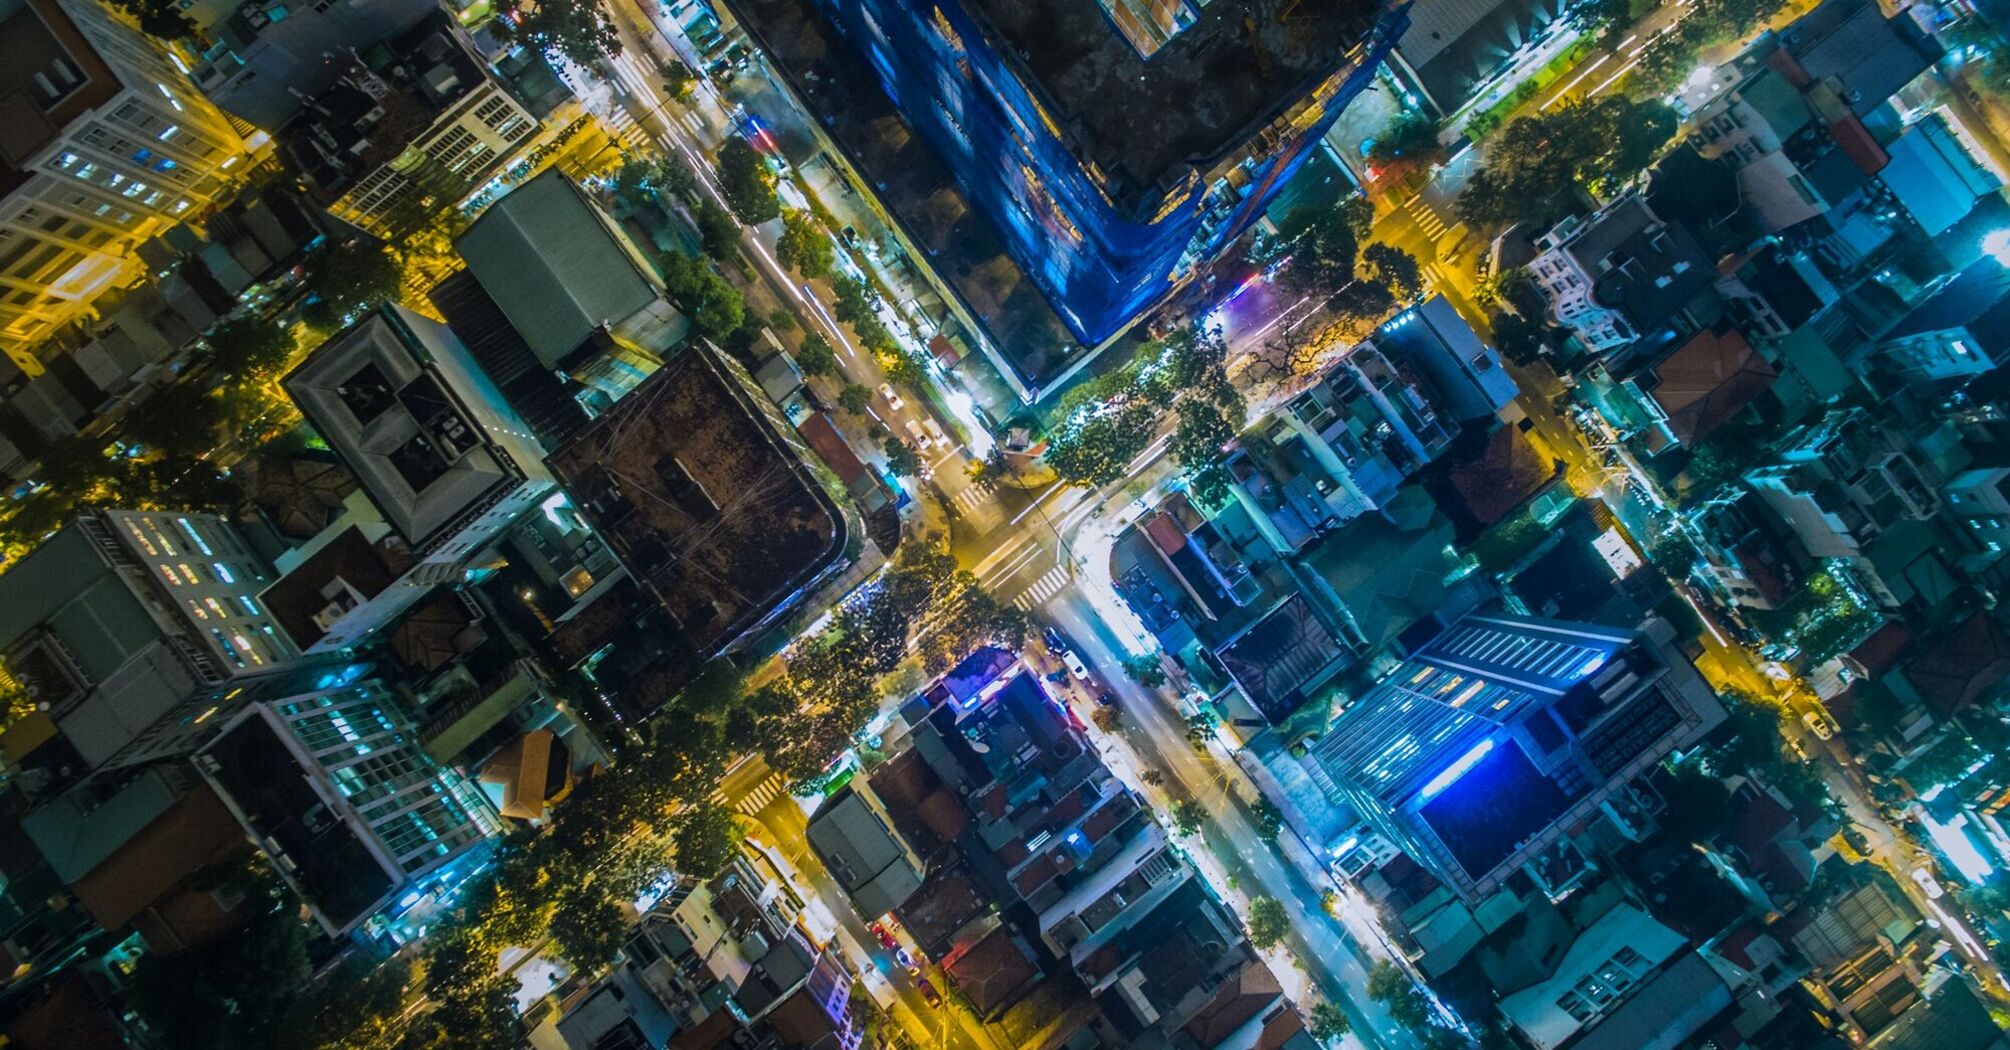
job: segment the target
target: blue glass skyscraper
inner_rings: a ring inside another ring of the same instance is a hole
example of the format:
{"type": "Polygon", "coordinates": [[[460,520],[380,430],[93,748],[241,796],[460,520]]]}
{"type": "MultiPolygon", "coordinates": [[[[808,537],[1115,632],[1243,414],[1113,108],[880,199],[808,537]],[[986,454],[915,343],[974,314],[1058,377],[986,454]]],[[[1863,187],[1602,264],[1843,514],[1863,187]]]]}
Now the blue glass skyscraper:
{"type": "MultiPolygon", "coordinates": [[[[1408,20],[1403,5],[1366,0],[1193,0],[1143,5],[1146,12],[1165,8],[1158,23],[1141,22],[1133,0],[814,0],[839,33],[866,59],[901,116],[950,168],[962,192],[998,230],[1008,251],[1077,340],[1092,347],[1120,331],[1253,222],[1351,98],[1362,90],[1408,20]]],[[[741,0],[758,34],[780,37],[775,0],[741,0]]]]}

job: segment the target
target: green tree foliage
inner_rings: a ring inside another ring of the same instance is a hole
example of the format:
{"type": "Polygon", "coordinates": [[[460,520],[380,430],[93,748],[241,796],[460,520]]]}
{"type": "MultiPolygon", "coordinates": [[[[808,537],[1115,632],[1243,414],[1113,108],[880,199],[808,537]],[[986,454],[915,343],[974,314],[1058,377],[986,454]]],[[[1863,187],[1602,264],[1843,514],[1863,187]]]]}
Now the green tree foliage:
{"type": "Polygon", "coordinates": [[[626,939],[630,919],[619,902],[601,894],[561,895],[551,915],[549,933],[558,952],[577,967],[590,971],[612,960],[626,939]]]}
{"type": "Polygon", "coordinates": [[[619,55],[622,49],[620,38],[600,0],[522,0],[513,8],[516,16],[513,35],[543,50],[558,52],[577,65],[591,69],[606,55],[619,55]]]}
{"type": "Polygon", "coordinates": [[[1206,813],[1199,804],[1189,799],[1179,799],[1172,803],[1170,813],[1175,833],[1182,836],[1192,835],[1198,831],[1206,813]]]}
{"type": "Polygon", "coordinates": [[[1226,381],[1225,365],[1226,347],[1216,332],[1187,329],[1144,348],[1126,365],[1072,390],[1060,405],[1060,421],[1050,433],[1046,461],[1064,480],[1098,487],[1117,480],[1151,442],[1169,413],[1176,413],[1186,431],[1184,450],[1192,456],[1188,469],[1202,469],[1219,458],[1219,442],[1210,454],[1209,441],[1218,435],[1224,444],[1240,427],[1242,408],[1240,399],[1226,381]],[[1199,402],[1192,410],[1183,408],[1184,402],[1199,402]]]}
{"type": "Polygon", "coordinates": [[[1387,960],[1379,960],[1370,972],[1366,990],[1370,998],[1382,1004],[1395,1022],[1414,1033],[1419,1033],[1430,1027],[1431,1010],[1427,999],[1404,973],[1387,960]]]}
{"type": "Polygon", "coordinates": [[[1274,842],[1283,830],[1283,815],[1280,809],[1267,798],[1261,798],[1254,808],[1258,833],[1264,840],[1274,842]]]}
{"type": "Polygon", "coordinates": [[[1091,717],[1094,724],[1098,729],[1106,733],[1118,731],[1121,724],[1121,714],[1115,707],[1098,705],[1094,710],[1091,717]]]}
{"type": "Polygon", "coordinates": [[[674,101],[687,101],[693,94],[698,77],[685,62],[673,60],[661,67],[664,76],[663,89],[666,96],[674,101]]]}
{"type": "Polygon", "coordinates": [[[1166,675],[1161,662],[1156,655],[1144,654],[1127,658],[1123,665],[1125,672],[1133,681],[1148,688],[1158,688],[1166,683],[1166,675]]]}
{"type": "Polygon", "coordinates": [[[1352,1031],[1351,1021],[1338,1005],[1329,1001],[1323,1001],[1313,1005],[1309,1011],[1308,1028],[1314,1039],[1324,1046],[1332,1046],[1352,1031]]]}
{"type": "Polygon", "coordinates": [[[836,354],[830,343],[819,333],[813,331],[806,334],[793,356],[804,376],[838,375],[839,363],[836,354]]]}
{"type": "Polygon", "coordinates": [[[1644,99],[1667,95],[1682,83],[1699,64],[1700,57],[1705,51],[1743,40],[1784,6],[1784,0],[1698,0],[1688,16],[1650,43],[1624,85],[1629,93],[1644,99]]]}
{"type": "Polygon", "coordinates": [[[773,177],[761,156],[744,137],[734,135],[721,147],[717,160],[717,173],[721,189],[729,205],[743,222],[753,226],[781,215],[781,203],[773,188],[773,177]]]}
{"type": "Polygon", "coordinates": [[[1359,247],[1357,227],[1345,209],[1300,207],[1286,216],[1283,232],[1289,243],[1290,261],[1278,274],[1279,284],[1292,291],[1318,295],[1330,295],[1353,280],[1359,247]]]}
{"type": "Polygon", "coordinates": [[[834,248],[827,233],[815,217],[804,211],[791,209],[782,212],[783,228],[776,246],[777,258],[786,266],[808,279],[816,279],[829,275],[834,259],[834,248]]]}
{"type": "Polygon", "coordinates": [[[308,932],[299,916],[297,903],[274,876],[263,872],[246,904],[258,909],[243,930],[211,944],[171,955],[150,952],[139,960],[127,997],[168,1050],[204,1050],[259,1047],[277,1026],[293,994],[304,984],[310,972],[305,948],[308,932]]]}
{"type": "Polygon", "coordinates": [[[294,346],[291,336],[281,327],[266,319],[246,317],[225,321],[203,336],[203,361],[213,370],[238,385],[275,378],[287,365],[294,346]]]}
{"type": "Polygon", "coordinates": [[[300,311],[302,319],[316,331],[326,334],[344,328],[358,313],[398,295],[403,276],[402,269],[394,256],[381,244],[373,240],[358,238],[335,244],[307,260],[308,275],[304,283],[308,298],[300,311]]]}
{"type": "Polygon", "coordinates": [[[871,405],[872,393],[866,386],[856,383],[848,383],[837,395],[837,405],[842,411],[855,416],[866,416],[871,405]]]}
{"type": "Polygon", "coordinates": [[[1421,269],[1416,259],[1408,253],[1385,243],[1373,243],[1362,250],[1361,261],[1366,279],[1385,288],[1397,303],[1409,303],[1418,298],[1424,288],[1421,269]]]}
{"type": "Polygon", "coordinates": [[[722,263],[728,262],[738,255],[741,227],[732,214],[712,201],[710,197],[700,196],[692,206],[693,222],[699,234],[705,256],[722,263]]]}
{"type": "Polygon", "coordinates": [[[673,303],[691,317],[695,329],[700,335],[717,343],[724,342],[745,323],[746,310],[743,295],[700,257],[673,250],[659,257],[666,288],[673,303]]]}
{"type": "Polygon", "coordinates": [[[672,820],[671,831],[677,869],[681,872],[708,879],[724,872],[738,854],[745,833],[730,811],[713,805],[686,810],[672,820]]]}
{"type": "Polygon", "coordinates": [[[1379,170],[1379,178],[1400,180],[1411,172],[1443,162],[1448,153],[1438,138],[1438,123],[1418,110],[1405,109],[1393,118],[1374,138],[1368,156],[1369,163],[1379,170]]]}
{"type": "Polygon", "coordinates": [[[882,450],[887,460],[888,469],[898,476],[909,477],[918,477],[922,466],[920,459],[911,446],[888,433],[882,441],[882,450]]]}
{"type": "Polygon", "coordinates": [[[1250,943],[1259,949],[1269,949],[1281,943],[1290,930],[1290,920],[1288,914],[1280,901],[1271,896],[1257,896],[1250,900],[1248,922],[1250,943]]]}
{"type": "Polygon", "coordinates": [[[1484,165],[1471,179],[1456,206],[1460,218],[1476,227],[1495,227],[1518,221],[1542,222],[1573,211],[1579,206],[1578,193],[1604,180],[1622,180],[1643,171],[1678,126],[1671,109],[1657,100],[1637,103],[1618,97],[1604,97],[1515,118],[1494,137],[1484,165]]]}
{"type": "Polygon", "coordinates": [[[413,969],[409,959],[401,955],[379,960],[360,953],[352,953],[290,1001],[284,1017],[270,1033],[271,1050],[376,1050],[397,1045],[402,1025],[399,1021],[413,969]]]}

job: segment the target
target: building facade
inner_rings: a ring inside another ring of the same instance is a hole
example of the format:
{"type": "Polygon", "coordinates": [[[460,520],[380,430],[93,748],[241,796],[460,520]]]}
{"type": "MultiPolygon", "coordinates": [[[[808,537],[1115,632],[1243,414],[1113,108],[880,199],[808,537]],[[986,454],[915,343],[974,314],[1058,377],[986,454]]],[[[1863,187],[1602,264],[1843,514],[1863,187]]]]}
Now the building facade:
{"type": "Polygon", "coordinates": [[[131,282],[140,266],[133,252],[148,237],[194,216],[230,190],[252,147],[159,46],[91,0],[16,0],[0,11],[0,126],[0,241],[0,349],[31,375],[44,370],[32,351],[38,341],[87,311],[98,295],[131,282]]]}
{"type": "Polygon", "coordinates": [[[818,6],[870,64],[907,121],[927,139],[1077,340],[1092,347],[1117,334],[1253,223],[1350,99],[1364,88],[1407,22],[1401,6],[1379,11],[1375,4],[1300,5],[1259,0],[1142,5],[1116,1],[1076,11],[969,0],[922,5],[896,0],[818,0],[818,6]],[[1225,47],[1234,55],[1210,56],[1205,50],[1225,47]]]}

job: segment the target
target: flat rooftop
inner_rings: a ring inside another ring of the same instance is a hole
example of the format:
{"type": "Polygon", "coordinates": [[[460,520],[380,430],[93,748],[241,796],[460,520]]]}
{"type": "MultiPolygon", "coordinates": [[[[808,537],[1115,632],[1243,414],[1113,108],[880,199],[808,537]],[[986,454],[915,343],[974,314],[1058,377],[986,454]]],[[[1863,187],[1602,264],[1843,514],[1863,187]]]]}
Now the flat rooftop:
{"type": "Polygon", "coordinates": [[[1102,170],[1112,197],[1129,201],[1163,181],[1177,182],[1188,165],[1205,169],[1243,144],[1254,132],[1309,95],[1371,32],[1383,6],[1376,0],[1211,0],[1197,18],[1146,60],[1115,27],[1095,0],[962,0],[969,13],[992,27],[991,40],[1065,131],[1077,158],[1102,170]]]}
{"type": "Polygon", "coordinates": [[[699,651],[715,655],[786,607],[843,555],[847,534],[840,511],[809,473],[751,378],[712,348],[699,342],[667,364],[549,457],[547,463],[592,525],[635,577],[646,585],[699,651]]]}

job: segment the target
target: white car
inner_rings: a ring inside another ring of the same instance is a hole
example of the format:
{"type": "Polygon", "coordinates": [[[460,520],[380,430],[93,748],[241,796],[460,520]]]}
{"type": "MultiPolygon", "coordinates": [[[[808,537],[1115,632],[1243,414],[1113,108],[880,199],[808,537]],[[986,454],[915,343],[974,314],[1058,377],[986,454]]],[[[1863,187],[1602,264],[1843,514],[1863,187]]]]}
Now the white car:
{"type": "Polygon", "coordinates": [[[1061,650],[1059,655],[1070,674],[1078,681],[1088,683],[1092,681],[1089,670],[1079,655],[1071,649],[1061,650]]]}
{"type": "Polygon", "coordinates": [[[1802,722],[1815,736],[1824,741],[1832,740],[1835,735],[1835,724],[1826,716],[1813,711],[1803,712],[1802,722]]]}
{"type": "Polygon", "coordinates": [[[1945,890],[1928,869],[1924,867],[1912,869],[1911,877],[1929,899],[1938,899],[1945,895],[1945,890]]]}
{"type": "Polygon", "coordinates": [[[883,383],[878,389],[879,393],[893,411],[897,412],[905,408],[905,402],[889,383],[883,383]]]}
{"type": "Polygon", "coordinates": [[[916,421],[909,420],[905,423],[904,428],[910,439],[912,444],[917,451],[927,451],[931,446],[931,440],[916,421]]]}
{"type": "Polygon", "coordinates": [[[932,418],[928,418],[923,421],[923,426],[935,443],[946,449],[952,446],[950,438],[936,420],[932,418]]]}

